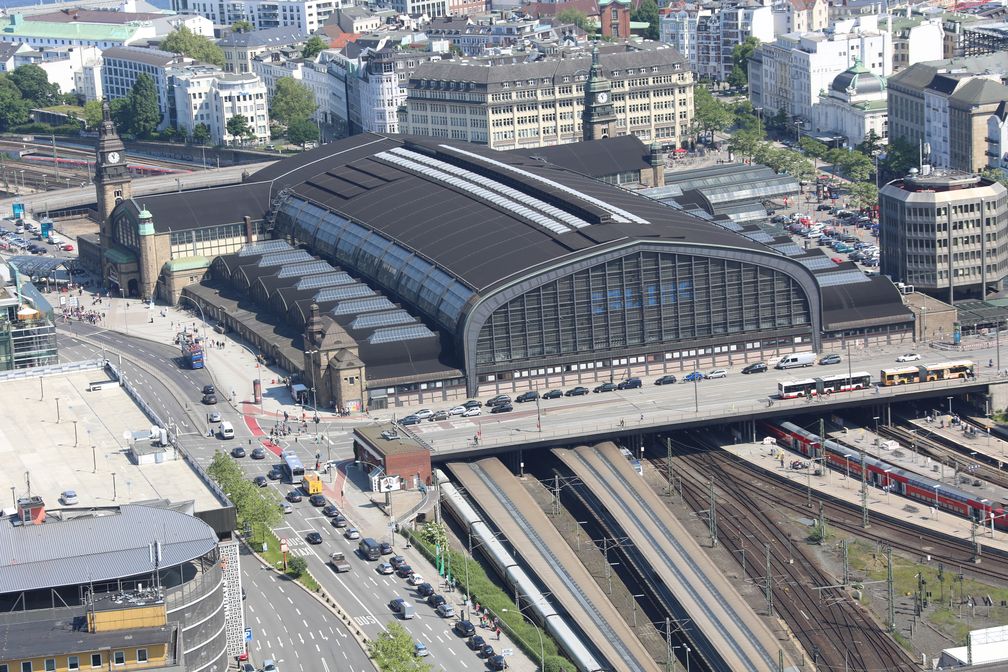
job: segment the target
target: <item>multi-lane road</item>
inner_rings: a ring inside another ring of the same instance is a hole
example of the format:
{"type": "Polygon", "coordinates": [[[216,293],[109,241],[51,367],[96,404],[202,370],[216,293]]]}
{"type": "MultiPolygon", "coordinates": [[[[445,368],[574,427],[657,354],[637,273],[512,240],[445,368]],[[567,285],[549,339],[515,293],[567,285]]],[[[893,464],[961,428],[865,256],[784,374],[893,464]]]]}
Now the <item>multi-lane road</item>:
{"type": "MultiPolygon", "coordinates": [[[[414,638],[428,646],[432,668],[453,672],[485,669],[484,661],[466,647],[465,641],[452,632],[453,619],[441,619],[416,594],[403,578],[378,574],[375,562],[367,562],[356,554],[357,542],[349,540],[304,498],[274,531],[278,537],[287,541],[291,554],[305,557],[312,573],[368,637],[376,638],[395,617],[387,605],[398,596],[416,604],[416,618],[400,622],[414,638]],[[353,570],[337,575],[326,562],[331,551],[342,550],[353,570]],[[321,533],[323,544],[309,545],[304,539],[312,531],[321,533]]],[[[228,443],[205,435],[207,407],[199,404],[203,385],[213,383],[208,371],[181,369],[176,362],[177,352],[173,347],[74,322],[76,337],[60,326],[59,347],[62,360],[89,359],[105,356],[118,365],[117,354],[122,354],[122,374],[138,389],[163,420],[178,425],[183,444],[198,463],[208,466],[215,450],[249,445],[253,435],[238,412],[222,402],[213,408],[234,425],[237,437],[228,443]]],[[[336,648],[335,661],[347,660],[352,671],[374,669],[354,639],[341,637],[337,618],[325,612],[311,596],[298,594],[299,588],[260,568],[250,559],[242,564],[248,581],[262,591],[262,599],[253,599],[254,590],[248,590],[248,626],[253,628],[252,658],[257,662],[269,657],[291,661],[282,670],[296,663],[303,672],[335,672],[315,648],[336,648]],[[335,637],[322,639],[333,625],[335,637]]],[[[352,455],[350,431],[330,431],[332,460],[350,460],[352,455]]],[[[396,549],[441,592],[435,569],[414,550],[396,549]]],[[[283,448],[295,451],[306,465],[314,464],[317,447],[312,441],[281,441],[283,448]]],[[[237,459],[248,478],[266,474],[277,460],[270,454],[266,460],[237,459]]],[[[346,510],[351,526],[360,526],[365,536],[381,536],[378,526],[366,527],[359,512],[346,510]]],[[[268,481],[278,500],[296,486],[278,481],[268,481]]],[[[456,593],[445,596],[461,608],[462,596],[456,593]]]]}

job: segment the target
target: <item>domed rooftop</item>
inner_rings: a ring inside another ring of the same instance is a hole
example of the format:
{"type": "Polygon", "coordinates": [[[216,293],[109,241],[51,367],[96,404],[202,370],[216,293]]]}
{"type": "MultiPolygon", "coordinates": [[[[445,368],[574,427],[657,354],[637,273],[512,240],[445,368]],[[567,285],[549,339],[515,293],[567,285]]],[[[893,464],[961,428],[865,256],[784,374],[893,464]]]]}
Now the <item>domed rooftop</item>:
{"type": "Polygon", "coordinates": [[[870,72],[863,64],[859,58],[852,67],[838,75],[833,81],[831,86],[832,90],[853,95],[864,95],[884,92],[887,86],[886,79],[870,72]]]}

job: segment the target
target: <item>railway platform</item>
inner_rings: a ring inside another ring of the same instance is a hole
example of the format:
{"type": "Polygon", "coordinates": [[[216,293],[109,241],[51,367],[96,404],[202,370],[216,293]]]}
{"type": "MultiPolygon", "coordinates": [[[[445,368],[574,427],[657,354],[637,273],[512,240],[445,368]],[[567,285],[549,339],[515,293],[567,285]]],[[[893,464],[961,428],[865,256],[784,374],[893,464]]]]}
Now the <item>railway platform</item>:
{"type": "Polygon", "coordinates": [[[651,657],[622,617],[571,549],[564,543],[555,543],[557,532],[537,503],[499,459],[487,458],[474,463],[450,463],[448,467],[467,492],[513,545],[515,550],[577,625],[614,669],[636,672],[659,672],[662,668],[651,657]]]}
{"type": "Polygon", "coordinates": [[[1004,468],[1008,463],[1008,442],[989,431],[993,425],[986,423],[984,418],[971,418],[970,420],[981,425],[973,434],[967,433],[964,428],[976,426],[968,423],[953,427],[947,414],[929,422],[925,419],[916,418],[910,421],[915,427],[935,435],[949,439],[982,456],[986,457],[988,462],[992,464],[999,464],[999,468],[1004,468]]]}
{"type": "Polygon", "coordinates": [[[663,580],[689,615],[692,628],[706,636],[707,641],[701,644],[715,669],[729,669],[737,672],[787,669],[794,664],[783,650],[783,644],[763,618],[753,611],[717,567],[711,567],[708,558],[699,544],[674,516],[661,514],[668,509],[659,496],[641,482],[641,478],[613,443],[572,449],[553,449],[554,453],[593,494],[617,522],[632,544],[641,552],[652,568],[663,580]]]}
{"type": "MultiPolygon", "coordinates": [[[[861,480],[853,475],[849,477],[830,468],[818,475],[809,469],[791,469],[790,464],[797,459],[806,462],[802,455],[774,445],[766,445],[760,442],[725,445],[723,449],[758,467],[777,474],[811,490],[813,501],[817,493],[822,493],[847,502],[859,507],[861,503],[861,480]]],[[[951,514],[869,485],[867,493],[867,503],[870,510],[903,520],[910,524],[945,533],[968,542],[972,534],[972,526],[968,519],[951,514]]],[[[1008,551],[1008,533],[986,527],[977,529],[977,541],[984,547],[1008,551]]]]}

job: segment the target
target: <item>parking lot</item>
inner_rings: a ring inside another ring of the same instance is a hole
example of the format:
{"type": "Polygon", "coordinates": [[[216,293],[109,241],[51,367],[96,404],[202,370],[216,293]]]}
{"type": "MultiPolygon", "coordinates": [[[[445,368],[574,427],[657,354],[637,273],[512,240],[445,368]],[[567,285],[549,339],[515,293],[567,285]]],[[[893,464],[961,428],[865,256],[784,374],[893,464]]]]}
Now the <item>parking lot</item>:
{"type": "Polygon", "coordinates": [[[775,215],[771,221],[783,225],[800,244],[811,249],[820,248],[837,264],[852,262],[868,274],[876,274],[879,263],[878,224],[867,215],[823,204],[811,212],[803,212],[790,215],[775,215]]]}

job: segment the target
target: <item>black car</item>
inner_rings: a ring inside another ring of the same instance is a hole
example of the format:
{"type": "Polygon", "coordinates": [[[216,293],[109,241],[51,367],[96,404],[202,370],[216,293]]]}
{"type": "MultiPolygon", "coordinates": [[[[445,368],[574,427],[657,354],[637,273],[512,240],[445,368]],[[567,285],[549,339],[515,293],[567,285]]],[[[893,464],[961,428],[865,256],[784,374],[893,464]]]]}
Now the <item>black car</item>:
{"type": "Polygon", "coordinates": [[[761,361],[748,365],[742,369],[741,374],[748,374],[766,372],[768,369],[766,363],[761,361]]]}
{"type": "Polygon", "coordinates": [[[491,407],[498,405],[499,404],[508,403],[512,402],[509,396],[504,394],[500,394],[493,397],[486,402],[486,406],[491,407]]]}
{"type": "Polygon", "coordinates": [[[590,393],[589,389],[583,386],[577,386],[565,392],[565,396],[580,396],[585,395],[590,393]]]}
{"type": "Polygon", "coordinates": [[[527,391],[517,396],[515,400],[518,403],[522,403],[537,400],[540,396],[538,392],[534,391],[527,391]]]}
{"type": "Polygon", "coordinates": [[[231,452],[231,456],[237,458],[244,458],[246,455],[245,449],[239,446],[234,448],[231,452]]]}
{"type": "Polygon", "coordinates": [[[202,389],[202,394],[207,395],[211,395],[215,394],[215,389],[214,385],[205,385],[202,389]]]}
{"type": "Polygon", "coordinates": [[[316,507],[325,507],[328,503],[323,495],[319,494],[314,494],[309,497],[310,504],[316,507]]]}
{"type": "Polygon", "coordinates": [[[453,630],[462,637],[471,637],[475,632],[475,626],[468,620],[461,620],[454,623],[453,630]]]}
{"type": "Polygon", "coordinates": [[[388,555],[393,553],[392,545],[388,542],[381,542],[379,545],[380,555],[388,555]]]}
{"type": "Polygon", "coordinates": [[[329,503],[324,506],[322,510],[323,515],[331,518],[332,517],[338,515],[339,511],[336,505],[329,503]]]}
{"type": "Polygon", "coordinates": [[[416,591],[419,596],[423,598],[427,598],[434,594],[434,590],[433,586],[429,583],[420,583],[416,588],[416,591]]]}
{"type": "Polygon", "coordinates": [[[513,406],[509,403],[500,403],[502,404],[497,404],[491,407],[491,413],[495,414],[498,413],[505,413],[513,411],[513,406]]]}
{"type": "Polygon", "coordinates": [[[563,391],[558,389],[554,390],[551,390],[543,394],[541,398],[544,399],[554,399],[563,397],[563,391]]]}
{"type": "Polygon", "coordinates": [[[292,503],[301,502],[303,498],[300,492],[296,490],[292,490],[287,493],[286,497],[287,501],[292,503]]]}
{"type": "Polygon", "coordinates": [[[405,426],[419,424],[421,421],[419,417],[415,415],[409,415],[400,419],[399,422],[400,425],[405,426]]]}
{"type": "Polygon", "coordinates": [[[593,392],[596,393],[610,392],[617,389],[617,385],[611,382],[606,382],[594,388],[593,392]]]}
{"type": "Polygon", "coordinates": [[[256,447],[251,453],[251,458],[257,460],[265,459],[266,456],[265,449],[261,447],[256,447]]]}
{"type": "Polygon", "coordinates": [[[442,604],[446,603],[446,598],[442,595],[433,592],[427,597],[427,601],[430,606],[435,609],[442,604]]]}
{"type": "Polygon", "coordinates": [[[389,559],[389,563],[395,568],[396,568],[403,564],[407,563],[406,559],[402,556],[396,555],[389,559]]]}
{"type": "Polygon", "coordinates": [[[641,388],[642,386],[642,381],[638,378],[629,378],[617,384],[617,389],[621,390],[641,388]]]}
{"type": "Polygon", "coordinates": [[[831,210],[831,206],[827,204],[821,204],[817,206],[816,210],[819,211],[827,211],[831,210]]]}
{"type": "Polygon", "coordinates": [[[676,375],[669,374],[660,377],[656,379],[654,384],[657,385],[675,384],[677,381],[676,375]]]}
{"type": "Polygon", "coordinates": [[[479,651],[478,654],[479,656],[487,659],[491,659],[495,654],[493,646],[489,644],[485,644],[479,651]]]}
{"type": "Polygon", "coordinates": [[[405,563],[399,565],[396,569],[396,575],[402,578],[408,578],[414,573],[410,565],[405,563]]]}
{"type": "Polygon", "coordinates": [[[343,528],[347,526],[347,521],[345,517],[341,514],[338,513],[332,517],[330,521],[332,526],[338,528],[343,528]]]}
{"type": "Polygon", "coordinates": [[[322,543],[322,537],[320,533],[312,531],[308,533],[305,538],[306,542],[310,544],[316,545],[322,543]]]}
{"type": "Polygon", "coordinates": [[[487,664],[490,669],[496,672],[501,671],[506,669],[506,661],[504,656],[500,655],[495,655],[487,661],[487,664]]]}
{"type": "Polygon", "coordinates": [[[280,480],[282,476],[282,472],[278,469],[274,468],[268,472],[267,477],[271,480],[280,480]]]}
{"type": "Polygon", "coordinates": [[[469,400],[462,404],[465,408],[470,409],[475,408],[479,408],[483,406],[482,402],[478,400],[469,400]]]}
{"type": "Polygon", "coordinates": [[[201,400],[203,404],[208,405],[215,405],[217,402],[217,397],[213,394],[204,394],[201,400]]]}
{"type": "Polygon", "coordinates": [[[478,635],[471,635],[467,641],[467,645],[470,649],[475,650],[480,650],[486,645],[486,641],[482,636],[478,635]]]}
{"type": "Polygon", "coordinates": [[[256,476],[253,480],[254,484],[259,487],[265,487],[268,485],[268,481],[265,476],[259,475],[261,476],[256,476]]]}

